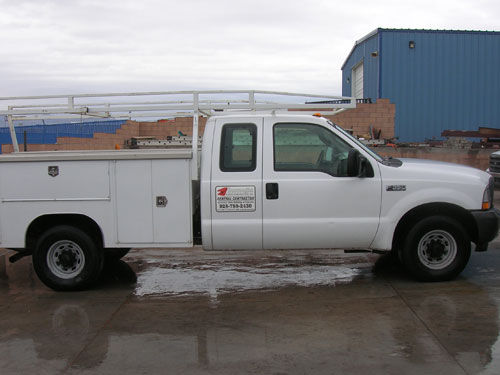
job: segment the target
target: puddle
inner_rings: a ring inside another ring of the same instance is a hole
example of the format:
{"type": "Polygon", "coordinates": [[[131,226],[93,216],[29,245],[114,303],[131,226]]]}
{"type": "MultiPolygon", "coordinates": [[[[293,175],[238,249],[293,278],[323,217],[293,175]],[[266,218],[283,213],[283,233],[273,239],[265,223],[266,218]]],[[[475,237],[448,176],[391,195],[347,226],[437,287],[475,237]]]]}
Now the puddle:
{"type": "Polygon", "coordinates": [[[179,268],[179,264],[174,268],[166,268],[156,267],[148,270],[139,275],[135,292],[136,296],[165,295],[207,294],[212,298],[216,300],[218,295],[225,293],[261,289],[273,289],[291,286],[309,287],[313,286],[332,285],[349,282],[362,273],[361,268],[332,265],[303,265],[299,266],[289,264],[265,263],[257,267],[239,266],[232,265],[228,266],[219,266],[207,265],[200,267],[179,268]]]}

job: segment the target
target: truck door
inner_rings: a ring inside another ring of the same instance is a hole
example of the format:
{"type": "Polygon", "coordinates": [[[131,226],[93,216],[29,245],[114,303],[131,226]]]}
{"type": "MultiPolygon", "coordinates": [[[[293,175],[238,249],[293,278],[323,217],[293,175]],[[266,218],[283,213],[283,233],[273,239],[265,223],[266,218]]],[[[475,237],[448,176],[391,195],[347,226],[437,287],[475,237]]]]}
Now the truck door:
{"type": "Polygon", "coordinates": [[[273,117],[264,119],[263,184],[264,195],[263,204],[263,248],[364,248],[370,245],[378,228],[381,199],[381,181],[378,168],[374,161],[370,161],[375,175],[369,178],[347,177],[347,153],[352,147],[331,129],[320,124],[288,122],[275,123],[273,117]]]}
{"type": "Polygon", "coordinates": [[[212,243],[214,249],[262,249],[262,118],[251,117],[233,119],[228,122],[223,118],[216,120],[214,134],[212,151],[211,188],[212,243]]]}

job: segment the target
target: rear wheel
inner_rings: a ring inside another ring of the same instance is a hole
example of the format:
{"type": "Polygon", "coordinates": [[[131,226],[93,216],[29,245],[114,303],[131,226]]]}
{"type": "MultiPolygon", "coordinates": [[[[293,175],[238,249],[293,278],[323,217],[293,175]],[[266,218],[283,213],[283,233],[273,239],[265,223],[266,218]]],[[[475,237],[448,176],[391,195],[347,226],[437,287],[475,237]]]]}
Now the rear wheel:
{"type": "Polygon", "coordinates": [[[47,230],[39,239],[36,245],[33,255],[33,266],[38,276],[43,283],[54,290],[80,290],[86,288],[96,281],[101,272],[103,265],[103,255],[100,246],[85,232],[75,227],[62,225],[47,230]]]}
{"type": "Polygon", "coordinates": [[[431,216],[418,221],[408,232],[401,252],[401,256],[403,263],[410,272],[417,278],[424,281],[441,281],[450,280],[456,277],[465,267],[470,257],[471,247],[470,239],[467,233],[461,224],[452,218],[444,216],[431,216]]]}

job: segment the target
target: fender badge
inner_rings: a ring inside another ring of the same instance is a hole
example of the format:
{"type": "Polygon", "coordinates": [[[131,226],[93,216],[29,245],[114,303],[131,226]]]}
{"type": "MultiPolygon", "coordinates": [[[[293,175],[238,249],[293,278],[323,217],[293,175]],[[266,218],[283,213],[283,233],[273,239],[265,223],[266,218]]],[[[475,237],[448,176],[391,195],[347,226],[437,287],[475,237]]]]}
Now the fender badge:
{"type": "Polygon", "coordinates": [[[59,175],[59,167],[57,166],[48,166],[48,175],[52,177],[55,177],[59,175]]]}
{"type": "Polygon", "coordinates": [[[387,185],[386,187],[386,191],[406,191],[406,185],[387,185]]]}

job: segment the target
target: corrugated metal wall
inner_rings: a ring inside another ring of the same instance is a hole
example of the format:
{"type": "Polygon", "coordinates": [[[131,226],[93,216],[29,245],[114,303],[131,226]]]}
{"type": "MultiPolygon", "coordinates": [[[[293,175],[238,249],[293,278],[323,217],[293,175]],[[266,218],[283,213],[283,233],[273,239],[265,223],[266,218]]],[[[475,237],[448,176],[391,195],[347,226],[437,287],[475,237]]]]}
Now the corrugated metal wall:
{"type": "MultiPolygon", "coordinates": [[[[447,129],[466,130],[475,130],[480,126],[500,128],[500,33],[417,30],[389,30],[379,29],[378,35],[379,45],[379,71],[365,71],[365,82],[370,85],[378,80],[380,87],[374,95],[373,90],[365,90],[365,96],[375,98],[388,98],[396,105],[395,134],[402,142],[421,141],[433,138],[439,138],[442,131],[447,129]],[[409,41],[414,41],[416,48],[409,48],[409,41]]],[[[367,60],[366,48],[363,44],[370,42],[373,37],[357,47],[348,60],[355,59],[360,54],[367,60]]],[[[350,95],[345,80],[343,86],[343,94],[350,95]]],[[[348,62],[343,69],[343,75],[348,73],[348,62]]]]}
{"type": "Polygon", "coordinates": [[[467,130],[474,130],[481,126],[500,128],[500,34],[478,33],[401,31],[381,31],[382,49],[381,88],[380,97],[389,98],[396,104],[395,132],[401,141],[422,141],[428,138],[439,137],[441,132],[446,129],[467,130]],[[415,41],[415,48],[409,49],[410,40],[415,41]]]}
{"type": "Polygon", "coordinates": [[[363,84],[364,88],[364,98],[377,98],[379,61],[377,57],[372,57],[371,53],[378,50],[378,35],[375,35],[356,46],[342,68],[342,96],[351,96],[352,78],[352,69],[362,61],[364,78],[363,84]]]}

